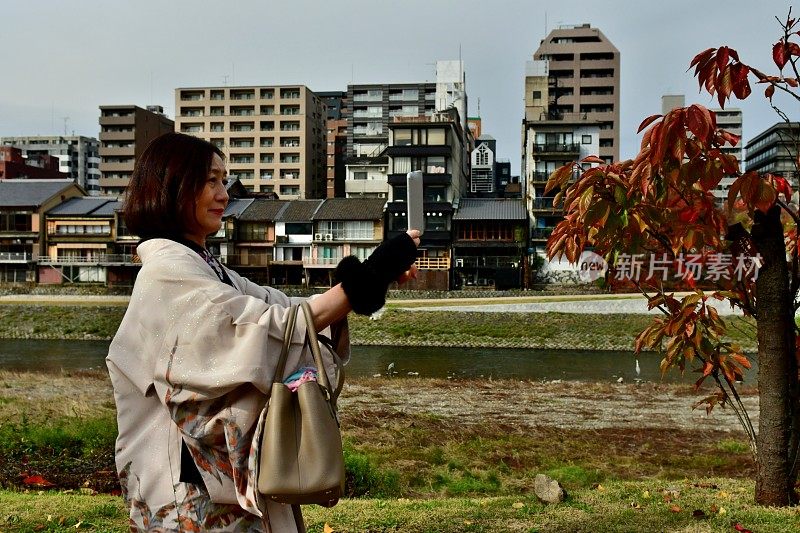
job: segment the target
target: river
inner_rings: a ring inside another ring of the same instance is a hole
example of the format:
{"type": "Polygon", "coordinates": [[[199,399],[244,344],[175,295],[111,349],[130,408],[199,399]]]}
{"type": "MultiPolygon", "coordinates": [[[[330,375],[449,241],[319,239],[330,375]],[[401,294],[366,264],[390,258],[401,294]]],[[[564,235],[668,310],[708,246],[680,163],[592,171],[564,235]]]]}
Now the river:
{"type": "MultiPolygon", "coordinates": [[[[387,375],[447,378],[508,378],[530,380],[557,380],[614,381],[621,377],[626,381],[638,379],[649,381],[662,380],[659,371],[660,355],[653,353],[640,354],[638,361],[640,372],[636,372],[637,361],[631,352],[546,350],[493,348],[392,347],[388,346],[353,346],[351,360],[346,369],[346,375],[354,377],[365,377],[379,374],[387,375]]],[[[56,372],[62,370],[105,369],[104,358],[108,349],[109,341],[30,340],[0,339],[0,370],[56,372]]],[[[677,372],[670,372],[663,381],[691,382],[697,378],[697,374],[689,372],[682,379],[677,372]]]]}

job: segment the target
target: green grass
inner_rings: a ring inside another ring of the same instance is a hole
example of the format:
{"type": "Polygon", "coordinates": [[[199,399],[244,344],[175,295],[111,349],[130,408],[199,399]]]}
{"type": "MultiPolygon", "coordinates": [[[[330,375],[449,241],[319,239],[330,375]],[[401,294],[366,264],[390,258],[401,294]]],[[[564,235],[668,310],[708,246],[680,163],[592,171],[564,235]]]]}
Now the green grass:
{"type": "MultiPolygon", "coordinates": [[[[407,345],[412,344],[481,346],[513,346],[538,348],[607,349],[632,349],[635,336],[649,325],[654,317],[646,315],[618,314],[516,313],[447,312],[439,311],[420,311],[410,312],[390,308],[377,320],[351,315],[351,335],[355,344],[407,345]]],[[[751,351],[755,346],[755,331],[752,320],[739,317],[724,317],[728,327],[728,337],[751,351]]]]}
{"type": "MultiPolygon", "coordinates": [[[[432,499],[345,499],[332,509],[310,506],[303,509],[309,532],[321,532],[326,523],[336,532],[425,532],[429,533],[464,532],[542,532],[551,531],[590,532],[647,532],[660,531],[731,532],[736,523],[755,532],[788,533],[800,529],[800,517],[796,509],[781,509],[758,507],[752,501],[753,484],[748,481],[714,478],[695,481],[664,482],[656,480],[630,481],[607,481],[595,486],[573,490],[564,504],[542,505],[531,495],[512,495],[500,497],[444,497],[432,499]],[[662,494],[668,488],[680,493],[668,503],[662,494]],[[695,511],[702,511],[704,517],[694,518],[695,511]]],[[[0,531],[12,533],[40,531],[59,532],[89,531],[126,532],[126,512],[120,498],[55,492],[25,493],[0,491],[0,531]]]]}

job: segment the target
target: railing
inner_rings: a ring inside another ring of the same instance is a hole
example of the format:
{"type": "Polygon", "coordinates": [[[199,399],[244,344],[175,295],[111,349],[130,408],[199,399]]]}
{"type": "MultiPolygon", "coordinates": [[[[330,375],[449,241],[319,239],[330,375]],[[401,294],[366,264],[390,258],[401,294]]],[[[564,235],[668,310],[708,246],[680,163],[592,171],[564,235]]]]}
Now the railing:
{"type": "Polygon", "coordinates": [[[450,258],[417,258],[416,265],[419,270],[449,270],[451,262],[450,258]]]}
{"type": "Polygon", "coordinates": [[[531,231],[531,239],[548,239],[554,228],[555,227],[547,227],[545,228],[537,228],[531,231]]]}
{"type": "Polygon", "coordinates": [[[456,268],[463,267],[511,267],[519,264],[521,258],[517,256],[483,256],[481,257],[461,257],[454,259],[456,268]]]}
{"type": "Polygon", "coordinates": [[[558,207],[553,207],[553,197],[541,197],[533,199],[533,209],[554,210],[560,210],[564,207],[560,203],[558,207]]]}
{"type": "Polygon", "coordinates": [[[354,102],[382,102],[382,95],[371,95],[367,93],[365,94],[354,94],[353,99],[354,102]]]}
{"type": "Polygon", "coordinates": [[[412,92],[406,93],[405,92],[399,93],[392,93],[388,96],[390,101],[411,101],[418,100],[420,94],[416,91],[412,92]]]}
{"type": "Polygon", "coordinates": [[[304,263],[307,265],[327,265],[334,266],[338,264],[342,259],[342,257],[332,257],[328,258],[326,257],[322,258],[314,258],[304,259],[304,263]]]}
{"type": "Polygon", "coordinates": [[[267,267],[272,261],[272,256],[256,255],[252,255],[248,254],[246,257],[239,255],[228,255],[225,262],[230,265],[241,266],[260,266],[267,267]]]}
{"type": "Polygon", "coordinates": [[[52,264],[106,264],[110,263],[129,264],[140,263],[139,255],[131,254],[99,254],[88,256],[59,256],[54,259],[48,256],[40,257],[38,262],[43,265],[52,264]]]}
{"type": "Polygon", "coordinates": [[[567,153],[575,153],[580,151],[580,144],[574,143],[547,143],[541,144],[537,143],[532,146],[534,152],[544,152],[567,153]]]}
{"type": "Polygon", "coordinates": [[[0,252],[0,262],[28,262],[33,260],[32,254],[25,252],[0,252]]]}
{"type": "Polygon", "coordinates": [[[323,231],[317,234],[315,233],[315,241],[340,241],[363,240],[375,240],[374,231],[370,229],[368,230],[355,230],[333,231],[329,232],[323,231]],[[316,239],[317,235],[321,238],[316,239]]]}

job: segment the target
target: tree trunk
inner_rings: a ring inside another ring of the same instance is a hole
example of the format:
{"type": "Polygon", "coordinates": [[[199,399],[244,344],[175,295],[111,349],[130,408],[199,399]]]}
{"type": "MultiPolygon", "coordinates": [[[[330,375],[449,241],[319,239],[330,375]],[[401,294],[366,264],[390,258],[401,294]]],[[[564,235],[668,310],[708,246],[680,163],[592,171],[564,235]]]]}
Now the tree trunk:
{"type": "Polygon", "coordinates": [[[765,215],[757,210],[752,231],[753,241],[763,262],[756,283],[757,336],[758,342],[758,384],[760,401],[756,490],[755,498],[758,504],[773,506],[784,506],[794,504],[794,481],[789,456],[794,398],[797,384],[797,366],[795,360],[793,303],[789,285],[789,274],[779,207],[775,206],[765,215]]]}

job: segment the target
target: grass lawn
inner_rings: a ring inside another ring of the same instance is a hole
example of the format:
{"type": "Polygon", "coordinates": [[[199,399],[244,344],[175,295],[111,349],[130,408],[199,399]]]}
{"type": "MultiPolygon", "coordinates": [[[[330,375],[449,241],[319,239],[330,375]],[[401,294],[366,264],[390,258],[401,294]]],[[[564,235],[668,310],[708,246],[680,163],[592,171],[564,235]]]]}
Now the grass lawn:
{"type": "MultiPolygon", "coordinates": [[[[363,499],[343,500],[334,508],[305,507],[304,513],[310,532],[322,532],[326,524],[335,532],[552,532],[641,532],[670,531],[699,532],[732,532],[736,524],[756,532],[786,533],[800,530],[800,514],[797,509],[768,509],[752,504],[753,483],[746,481],[714,478],[691,481],[666,482],[653,480],[633,481],[609,481],[593,487],[572,491],[564,504],[544,505],[531,496],[413,499],[363,499]]],[[[28,493],[0,491],[0,531],[13,532],[126,531],[126,513],[120,497],[52,492],[28,493]]]]}

